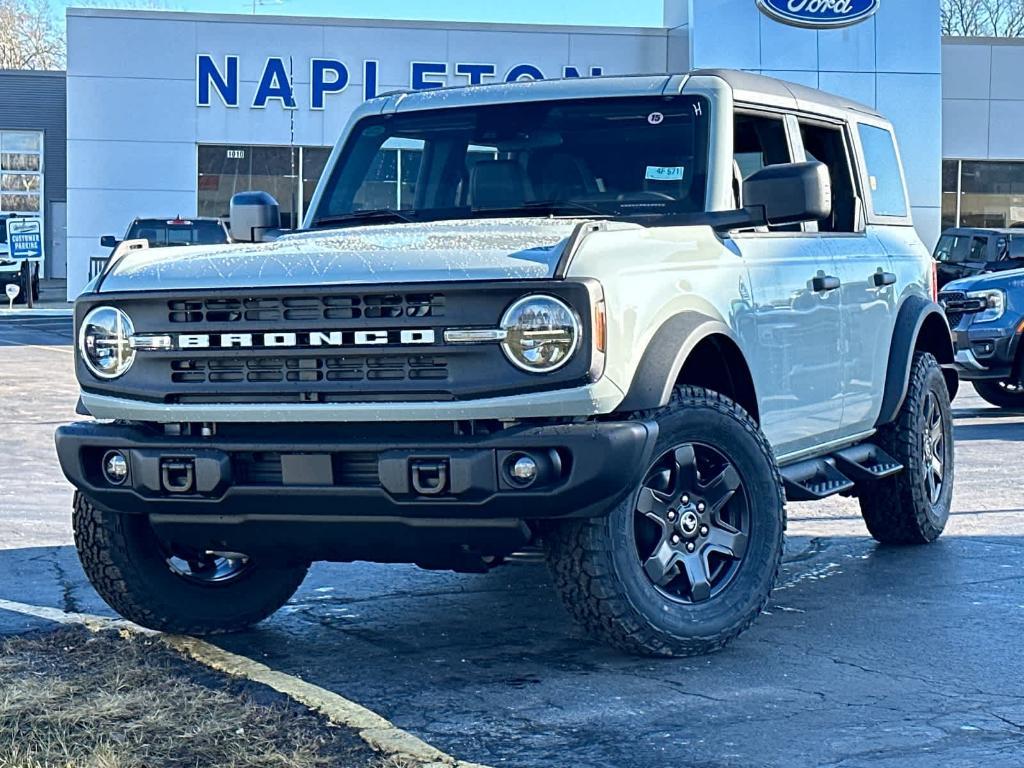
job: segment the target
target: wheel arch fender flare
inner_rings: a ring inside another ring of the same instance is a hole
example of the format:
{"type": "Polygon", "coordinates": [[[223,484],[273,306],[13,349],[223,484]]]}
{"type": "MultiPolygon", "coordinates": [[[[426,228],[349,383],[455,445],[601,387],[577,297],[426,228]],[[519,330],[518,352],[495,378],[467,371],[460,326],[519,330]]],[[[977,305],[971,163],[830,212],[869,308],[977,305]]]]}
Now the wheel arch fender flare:
{"type": "Polygon", "coordinates": [[[726,337],[739,350],[740,346],[733,331],[720,319],[694,310],[684,310],[667,319],[658,329],[645,349],[626,396],[617,410],[624,412],[642,411],[662,407],[670,402],[673,391],[686,362],[696,347],[703,341],[712,337],[726,337]]]}
{"type": "Polygon", "coordinates": [[[905,399],[908,389],[914,354],[918,351],[927,351],[932,353],[943,367],[951,399],[956,393],[958,378],[953,368],[954,350],[948,324],[942,308],[935,302],[917,295],[908,297],[902,304],[898,312],[889,353],[886,380],[880,412],[876,426],[888,424],[894,421],[905,399]]]}

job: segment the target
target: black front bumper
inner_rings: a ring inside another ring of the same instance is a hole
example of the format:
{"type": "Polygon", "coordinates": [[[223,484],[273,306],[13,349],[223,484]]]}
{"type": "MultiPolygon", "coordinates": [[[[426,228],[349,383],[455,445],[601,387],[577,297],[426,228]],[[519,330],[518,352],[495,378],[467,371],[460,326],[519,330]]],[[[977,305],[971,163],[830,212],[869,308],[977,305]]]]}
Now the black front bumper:
{"type": "Polygon", "coordinates": [[[639,483],[653,451],[658,426],[653,422],[594,422],[513,427],[488,434],[446,434],[436,425],[242,425],[215,436],[170,436],[151,426],[83,421],[59,428],[55,439],[61,466],[68,479],[94,503],[114,511],[230,525],[273,519],[285,524],[329,520],[365,523],[399,521],[418,526],[472,526],[482,521],[583,517],[603,514],[639,483]],[[121,485],[111,483],[103,473],[104,457],[111,451],[121,451],[128,460],[129,474],[121,485]],[[509,469],[523,455],[533,458],[539,470],[531,484],[515,480],[509,469]]]}
{"type": "Polygon", "coordinates": [[[956,356],[956,367],[961,378],[965,380],[1006,380],[1020,376],[1022,372],[1017,369],[1018,353],[1021,336],[1017,330],[1020,317],[976,326],[966,321],[960,323],[953,331],[953,339],[956,356]]]}

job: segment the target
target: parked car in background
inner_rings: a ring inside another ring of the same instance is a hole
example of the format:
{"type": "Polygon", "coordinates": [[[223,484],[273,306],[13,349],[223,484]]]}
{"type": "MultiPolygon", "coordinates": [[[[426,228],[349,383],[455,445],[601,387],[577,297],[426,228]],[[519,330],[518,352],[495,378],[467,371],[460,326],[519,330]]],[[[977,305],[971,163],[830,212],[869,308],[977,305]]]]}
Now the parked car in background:
{"type": "Polygon", "coordinates": [[[199,217],[186,219],[176,217],[172,219],[148,218],[137,218],[133,220],[124,237],[119,240],[112,235],[105,235],[99,240],[102,246],[113,250],[124,240],[146,239],[150,248],[189,245],[212,245],[230,243],[231,239],[227,227],[223,221],[217,218],[199,217]]]}
{"type": "Polygon", "coordinates": [[[111,249],[108,254],[91,257],[89,274],[90,280],[100,274],[111,259],[118,255],[120,246],[125,243],[130,243],[129,249],[133,250],[142,247],[155,248],[194,245],[215,245],[233,242],[225,222],[218,218],[200,217],[185,219],[179,216],[172,219],[152,218],[137,218],[133,220],[123,238],[118,240],[114,235],[105,235],[100,238],[100,246],[111,249]]]}
{"type": "Polygon", "coordinates": [[[978,394],[988,402],[1002,408],[1024,408],[1024,345],[1020,342],[1024,329],[1024,268],[961,279],[947,284],[938,298],[946,313],[954,336],[956,364],[961,378],[971,381],[978,394]]]}
{"type": "Polygon", "coordinates": [[[1024,231],[1018,228],[1002,229],[958,228],[945,230],[935,249],[934,256],[937,262],[938,283],[940,288],[951,281],[984,273],[1024,268],[1024,231]]]}
{"type": "Polygon", "coordinates": [[[33,301],[38,300],[39,296],[39,263],[32,263],[27,276],[23,268],[23,260],[15,260],[10,257],[10,248],[7,227],[7,220],[14,218],[16,214],[0,214],[0,297],[8,284],[16,284],[21,288],[17,301],[24,302],[31,291],[33,301]],[[31,285],[26,285],[27,280],[31,285]]]}

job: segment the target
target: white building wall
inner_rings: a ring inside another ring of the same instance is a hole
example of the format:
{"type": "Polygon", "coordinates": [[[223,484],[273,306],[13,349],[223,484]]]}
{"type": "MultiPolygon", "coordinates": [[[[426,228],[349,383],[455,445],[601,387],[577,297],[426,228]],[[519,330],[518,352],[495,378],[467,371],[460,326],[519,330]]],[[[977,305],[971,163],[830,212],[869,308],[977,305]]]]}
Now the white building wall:
{"type": "Polygon", "coordinates": [[[941,45],[944,75],[942,88],[944,137],[943,157],[953,159],[1024,160],[1024,64],[1024,45],[1018,39],[978,38],[946,38],[941,45]]]}
{"type": "Polygon", "coordinates": [[[1024,51],[994,44],[946,53],[973,73],[989,69],[990,90],[974,88],[968,78],[951,77],[942,93],[938,0],[887,0],[873,19],[843,30],[819,31],[789,27],[761,15],[753,0],[665,0],[664,28],[648,29],[402,22],[69,9],[68,14],[68,292],[73,298],[85,284],[90,256],[104,254],[97,241],[102,234],[122,235],[133,216],[195,216],[197,207],[197,144],[333,145],[353,109],[363,99],[363,61],[379,61],[378,92],[409,87],[412,61],[446,63],[450,85],[467,81],[452,74],[456,63],[493,63],[499,80],[515,65],[528,63],[539,67],[545,76],[560,76],[567,65],[585,74],[599,66],[605,75],[679,71],[692,67],[725,67],[747,69],[839,93],[879,109],[894,121],[899,134],[916,225],[927,243],[937,240],[940,219],[942,132],[938,118],[943,104],[958,142],[956,156],[970,157],[1017,151],[1016,119],[970,119],[971,100],[998,99],[1000,114],[1024,116],[1024,51]],[[209,107],[196,106],[197,55],[239,56],[239,106],[225,106],[215,95],[209,107]],[[261,110],[251,106],[267,57],[292,57],[297,108],[292,111],[273,101],[261,110]],[[325,111],[310,109],[309,60],[317,57],[337,58],[346,64],[351,78],[346,91],[328,96],[325,111]]]}
{"type": "Polygon", "coordinates": [[[942,106],[941,47],[939,0],[886,0],[873,18],[845,29],[822,31],[785,26],[761,14],[752,0],[689,0],[688,16],[691,63],[692,67],[723,67],[745,69],[836,93],[872,106],[892,120],[897,131],[906,172],[915,223],[922,237],[929,246],[938,240],[940,226],[942,127],[938,118],[942,106]]]}
{"type": "MultiPolygon", "coordinates": [[[[585,74],[599,66],[606,75],[665,71],[668,43],[665,29],[639,29],[314,19],[71,9],[68,13],[68,295],[74,298],[87,281],[89,257],[104,254],[97,241],[104,234],[122,235],[134,216],[197,215],[197,144],[288,145],[304,145],[333,145],[352,111],[363,99],[363,61],[379,60],[378,92],[409,88],[411,61],[445,62],[451,74],[457,63],[493,63],[499,80],[514,66],[529,62],[548,76],[560,76],[567,65],[585,74]],[[230,54],[239,56],[239,106],[227,108],[215,95],[211,107],[196,106],[196,55],[209,54],[219,61],[230,54]],[[290,111],[273,101],[262,110],[250,107],[266,61],[269,56],[292,57],[297,109],[290,111]],[[351,77],[346,91],[328,96],[323,112],[310,109],[310,58],[336,58],[346,63],[351,77]]],[[[467,80],[450,74],[446,80],[453,85],[467,80]]]]}

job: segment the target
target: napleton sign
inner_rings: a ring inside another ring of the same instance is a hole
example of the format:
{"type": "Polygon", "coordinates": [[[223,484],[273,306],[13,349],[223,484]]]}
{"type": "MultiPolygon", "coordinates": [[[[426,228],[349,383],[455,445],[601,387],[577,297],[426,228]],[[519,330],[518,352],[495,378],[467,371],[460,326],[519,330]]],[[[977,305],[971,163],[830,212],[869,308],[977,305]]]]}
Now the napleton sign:
{"type": "Polygon", "coordinates": [[[878,11],[880,0],[756,0],[759,9],[768,16],[780,22],[799,27],[824,29],[850,26],[866,20],[878,11]]]}

